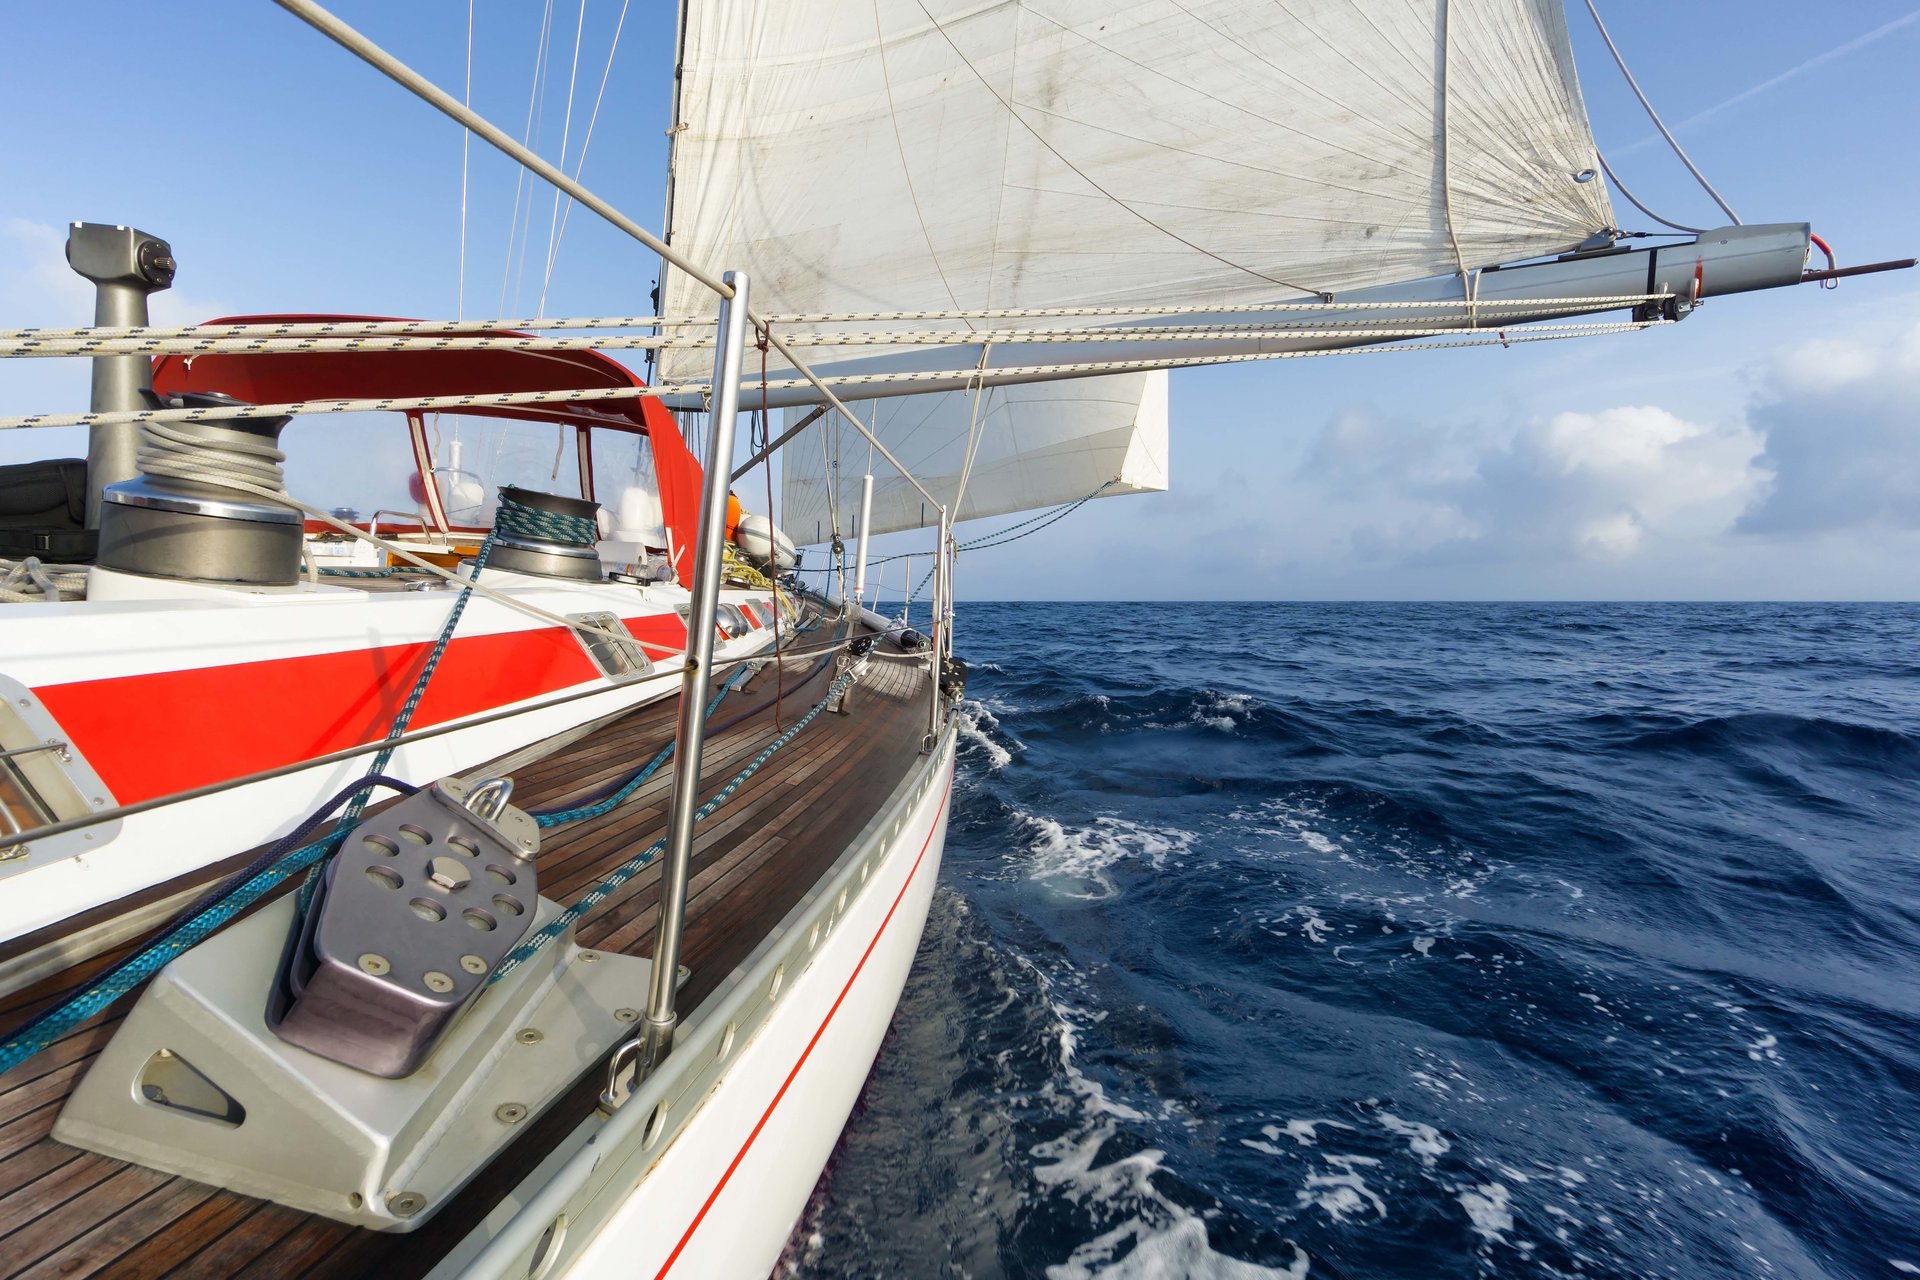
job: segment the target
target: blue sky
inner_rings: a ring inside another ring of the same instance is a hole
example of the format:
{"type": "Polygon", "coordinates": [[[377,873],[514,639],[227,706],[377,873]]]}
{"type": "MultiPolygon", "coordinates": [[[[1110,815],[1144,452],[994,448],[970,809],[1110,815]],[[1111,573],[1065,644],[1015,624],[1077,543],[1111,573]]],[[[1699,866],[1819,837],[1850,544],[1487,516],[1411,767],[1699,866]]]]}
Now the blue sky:
{"type": "MultiPolygon", "coordinates": [[[[1920,598],[1920,271],[1719,301],[1672,329],[1564,344],[1178,372],[1172,388],[1172,492],[1093,503],[1037,539],[963,560],[962,594],[978,598],[1120,598],[1168,594],[1225,598],[1920,598]]],[[[0,307],[11,324],[86,320],[88,290],[60,264],[61,227],[72,218],[131,223],[172,239],[183,269],[156,316],[182,322],[230,312],[292,310],[452,316],[459,298],[461,132],[263,0],[245,3],[13,5],[0,14],[0,102],[11,120],[0,200],[0,307]],[[124,73],[102,77],[99,57],[126,49],[124,73]]],[[[1769,0],[1682,4],[1608,0],[1601,8],[1641,82],[1733,207],[1748,221],[1811,220],[1849,263],[1920,252],[1914,131],[1920,117],[1920,8],[1871,0],[1808,8],[1769,0]]],[[[584,181],[646,224],[659,223],[672,4],[634,0],[585,162],[584,181]]],[[[553,203],[543,187],[519,205],[534,232],[508,251],[517,171],[482,145],[471,150],[465,315],[530,314],[540,298],[553,203]]],[[[1641,198],[1676,220],[1712,225],[1713,208],[1654,137],[1575,1],[1568,15],[1599,144],[1641,198]]],[[[623,236],[576,209],[547,283],[547,314],[644,314],[656,262],[623,236]]],[[[512,133],[525,128],[542,5],[478,0],[473,103],[512,133]]],[[[466,3],[339,0],[335,10],[456,94],[465,71],[466,3]]],[[[289,432],[293,462],[343,485],[342,452],[367,471],[405,466],[401,440],[317,421],[289,432]]],[[[83,406],[87,376],[77,361],[0,365],[0,411],[83,406]]],[[[620,0],[585,0],[568,168],[597,91],[620,0]]],[[[554,0],[553,82],[536,130],[546,155],[560,151],[578,0],[554,0]]],[[[0,458],[78,451],[77,440],[11,436],[0,458]]],[[[1645,221],[1616,200],[1627,229],[1645,221]]]]}

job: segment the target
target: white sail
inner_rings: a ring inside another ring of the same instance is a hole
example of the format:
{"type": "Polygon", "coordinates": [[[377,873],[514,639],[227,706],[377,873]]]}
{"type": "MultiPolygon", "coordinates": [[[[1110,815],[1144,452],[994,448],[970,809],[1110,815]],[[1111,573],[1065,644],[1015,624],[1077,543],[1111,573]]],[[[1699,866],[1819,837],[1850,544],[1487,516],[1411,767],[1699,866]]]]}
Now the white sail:
{"type": "MultiPolygon", "coordinates": [[[[1262,302],[1474,269],[1569,249],[1614,224],[1576,81],[1560,0],[871,0],[686,0],[668,228],[673,246],[702,262],[751,272],[756,310],[776,314],[1262,302]]],[[[711,301],[684,274],[668,271],[663,306],[668,316],[709,312],[711,301]]],[[[1138,416],[1123,393],[1107,392],[1109,415],[1082,419],[1099,436],[1138,416]]],[[[704,379],[705,352],[665,352],[667,380],[704,379]]],[[[916,422],[927,410],[904,404],[882,414],[893,424],[916,422]]],[[[854,349],[814,347],[809,359],[826,364],[854,349]]],[[[916,328],[992,326],[978,322],[914,322],[916,328]]]]}
{"type": "MultiPolygon", "coordinates": [[[[1165,490],[1167,486],[1168,384],[1166,371],[992,388],[978,394],[955,392],[882,400],[858,407],[876,414],[873,427],[921,482],[963,520],[1056,505],[1087,497],[1165,490]],[[968,438],[976,440],[968,466],[968,438]]],[[[834,413],[805,429],[784,451],[781,521],[797,540],[817,543],[832,536],[836,503],[841,533],[853,533],[862,477],[871,465],[867,440],[834,413]]],[[[873,533],[884,533],[935,525],[938,516],[905,480],[883,464],[874,467],[873,533]]]]}

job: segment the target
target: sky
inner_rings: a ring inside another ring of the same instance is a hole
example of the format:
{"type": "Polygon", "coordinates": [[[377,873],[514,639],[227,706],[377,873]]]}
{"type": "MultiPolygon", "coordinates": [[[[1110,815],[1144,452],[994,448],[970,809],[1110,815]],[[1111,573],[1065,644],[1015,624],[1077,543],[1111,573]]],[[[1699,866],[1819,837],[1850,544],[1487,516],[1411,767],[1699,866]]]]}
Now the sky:
{"type": "MultiPolygon", "coordinates": [[[[1920,270],[1712,301],[1677,327],[1573,342],[1176,371],[1171,394],[1171,491],[1094,502],[1032,539],[962,557],[959,595],[977,599],[1920,599],[1920,270]]],[[[176,288],[155,298],[155,322],[184,323],[235,312],[324,311],[454,317],[544,314],[646,314],[657,260],[591,214],[566,208],[482,144],[469,149],[462,246],[462,131],[264,0],[211,0],[165,7],[101,2],[0,8],[0,106],[15,123],[0,154],[0,323],[75,325],[90,319],[90,289],[63,265],[64,224],[75,219],[132,224],[171,240],[181,264],[176,288]]],[[[1919,254],[1920,10],[1909,1],[1853,0],[1809,10],[1777,0],[1603,0],[1601,8],[1630,65],[1694,159],[1747,222],[1809,220],[1850,264],[1919,254]]],[[[530,95],[544,6],[531,0],[475,0],[472,103],[513,134],[531,133],[590,187],[646,225],[659,225],[671,63],[671,2],[630,0],[598,113],[592,112],[623,0],[554,0],[547,99],[530,95]]],[[[1599,147],[1642,200],[1675,221],[1717,226],[1717,211],[1657,138],[1574,0],[1567,16],[1599,147]]],[[[400,431],[317,419],[288,430],[289,476],[314,501],[369,504],[368,483],[396,492],[409,462],[400,431]]],[[[464,90],[468,7],[464,0],[335,0],[334,11],[458,96],[464,90]]],[[[87,374],[79,361],[0,362],[0,414],[85,407],[87,374]]],[[[78,432],[5,432],[0,461],[83,452],[78,432]]],[[[1616,196],[1624,228],[1654,229],[1616,196]]],[[[988,533],[1010,518],[960,526],[962,538],[988,533]]]]}

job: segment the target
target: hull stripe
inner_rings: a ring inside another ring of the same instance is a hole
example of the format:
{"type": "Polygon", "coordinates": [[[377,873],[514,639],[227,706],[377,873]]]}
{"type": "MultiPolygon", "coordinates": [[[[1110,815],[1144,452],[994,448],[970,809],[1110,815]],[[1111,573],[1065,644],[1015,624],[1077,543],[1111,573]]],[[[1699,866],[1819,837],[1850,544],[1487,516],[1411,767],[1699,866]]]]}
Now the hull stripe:
{"type": "Polygon", "coordinates": [[[951,792],[953,777],[950,767],[946,788],[932,818],[928,835],[902,887],[830,1009],[750,1133],[656,1275],[656,1280],[667,1275],[787,1093],[790,1087],[839,1010],[891,922],[907,891],[912,886],[937,830],[951,792]]]}
{"type": "MultiPolygon", "coordinates": [[[[326,653],[41,686],[34,691],[121,804],[146,800],[378,740],[385,735],[433,646],[429,640],[326,653]]],[[[412,724],[423,729],[596,680],[601,674],[571,631],[552,626],[455,638],[427,690],[412,724]]],[[[685,626],[674,613],[625,619],[630,630],[653,656],[685,650],[685,626]]]]}

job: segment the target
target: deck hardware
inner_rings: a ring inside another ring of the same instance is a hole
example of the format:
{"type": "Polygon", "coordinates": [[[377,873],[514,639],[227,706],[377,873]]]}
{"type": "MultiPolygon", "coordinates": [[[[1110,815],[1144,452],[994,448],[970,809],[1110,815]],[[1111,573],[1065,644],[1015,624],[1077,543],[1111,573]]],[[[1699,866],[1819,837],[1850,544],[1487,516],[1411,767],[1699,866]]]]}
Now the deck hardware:
{"type": "MultiPolygon", "coordinates": [[[[416,1231],[578,1079],[633,1033],[612,1011],[647,982],[647,961],[608,952],[594,965],[581,965],[569,931],[505,976],[454,1025],[417,1072],[387,1079],[323,1059],[274,1035],[263,1015],[296,910],[291,894],[241,919],[164,967],[89,1068],[53,1127],[56,1141],[372,1230],[416,1231]],[[523,1109],[520,1122],[507,1120],[509,1106],[523,1109]]],[[[385,984],[428,1000],[413,962],[399,959],[385,984]]],[[[532,914],[540,927],[559,919],[561,906],[541,898],[532,914]]]]}
{"type": "Polygon", "coordinates": [[[387,1208],[398,1217],[407,1218],[419,1213],[426,1205],[425,1197],[413,1192],[391,1193],[386,1199],[387,1208]]]}
{"type": "Polygon", "coordinates": [[[508,1125],[517,1124],[527,1116],[527,1108],[522,1104],[515,1102],[501,1104],[495,1110],[494,1115],[497,1120],[508,1125]]]}
{"type": "Polygon", "coordinates": [[[429,883],[436,887],[450,891],[459,890],[472,880],[472,874],[466,864],[456,857],[440,855],[432,859],[429,865],[429,883]]]}
{"type": "Polygon", "coordinates": [[[615,1010],[614,1015],[617,1021],[624,1023],[632,1023],[638,1020],[640,1016],[639,1011],[632,1008],[623,1007],[615,1010]]]}
{"type": "Polygon", "coordinates": [[[569,1221],[567,1215],[561,1214],[550,1223],[536,1245],[527,1271],[527,1280],[546,1280],[559,1260],[569,1221]]]}
{"type": "Polygon", "coordinates": [[[488,976],[533,926],[537,880],[523,840],[537,842],[538,827],[530,816],[506,804],[511,785],[503,777],[468,786],[446,778],[369,819],[329,862],[314,900],[282,958],[266,1021],[279,1037],[332,1061],[393,1080],[413,1072],[480,993],[488,976]]]}
{"type": "Polygon", "coordinates": [[[579,959],[584,963],[590,963],[601,959],[598,953],[590,951],[584,951],[580,953],[579,959]]]}
{"type": "Polygon", "coordinates": [[[500,777],[488,780],[473,788],[466,796],[463,804],[466,809],[486,821],[494,822],[505,809],[512,792],[511,778],[500,777]]]}
{"type": "Polygon", "coordinates": [[[0,759],[8,759],[20,756],[50,752],[57,753],[62,762],[71,762],[70,743],[49,738],[46,742],[0,751],[0,759]]]}

